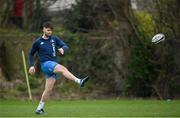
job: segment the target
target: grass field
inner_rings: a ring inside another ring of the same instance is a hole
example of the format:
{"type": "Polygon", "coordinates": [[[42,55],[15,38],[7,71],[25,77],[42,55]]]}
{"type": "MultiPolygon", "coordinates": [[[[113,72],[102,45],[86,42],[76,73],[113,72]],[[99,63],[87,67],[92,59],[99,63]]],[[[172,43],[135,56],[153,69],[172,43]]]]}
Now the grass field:
{"type": "Polygon", "coordinates": [[[46,103],[46,107],[45,110],[47,113],[41,116],[34,114],[34,111],[38,103],[37,101],[33,102],[34,101],[18,101],[0,100],[0,117],[121,117],[119,116],[130,117],[132,116],[137,117],[180,117],[180,100],[165,101],[155,100],[96,100],[74,101],[50,101],[46,103]]]}

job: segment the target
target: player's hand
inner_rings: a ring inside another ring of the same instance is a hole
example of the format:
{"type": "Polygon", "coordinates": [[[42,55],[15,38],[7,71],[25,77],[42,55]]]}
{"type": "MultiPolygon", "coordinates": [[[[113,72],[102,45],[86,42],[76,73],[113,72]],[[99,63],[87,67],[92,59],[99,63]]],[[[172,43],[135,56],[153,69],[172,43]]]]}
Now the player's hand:
{"type": "Polygon", "coordinates": [[[35,72],[35,67],[33,66],[32,65],[29,69],[29,74],[33,75],[35,72]]]}
{"type": "Polygon", "coordinates": [[[61,53],[60,54],[64,55],[64,51],[63,48],[61,48],[57,50],[61,53]]]}

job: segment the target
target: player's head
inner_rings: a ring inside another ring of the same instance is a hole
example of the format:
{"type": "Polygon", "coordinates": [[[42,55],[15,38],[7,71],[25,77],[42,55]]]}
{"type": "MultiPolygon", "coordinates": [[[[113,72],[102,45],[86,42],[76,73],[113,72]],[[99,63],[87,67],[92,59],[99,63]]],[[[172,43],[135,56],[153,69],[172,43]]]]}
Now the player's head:
{"type": "Polygon", "coordinates": [[[49,22],[45,22],[43,25],[43,31],[44,35],[46,35],[48,37],[52,35],[53,27],[51,23],[49,22]]]}

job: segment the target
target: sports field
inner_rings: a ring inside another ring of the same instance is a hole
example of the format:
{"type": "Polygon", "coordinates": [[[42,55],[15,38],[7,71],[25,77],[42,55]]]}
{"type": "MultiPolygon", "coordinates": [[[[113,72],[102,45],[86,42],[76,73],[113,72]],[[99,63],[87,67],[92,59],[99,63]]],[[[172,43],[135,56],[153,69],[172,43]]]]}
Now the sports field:
{"type": "Polygon", "coordinates": [[[130,117],[132,116],[137,117],[180,117],[180,100],[165,101],[155,100],[95,100],[75,101],[51,101],[47,103],[46,102],[46,106],[45,110],[47,113],[41,116],[34,114],[34,111],[38,103],[37,101],[13,101],[1,100],[0,103],[0,117],[121,117],[119,116],[130,117]]]}

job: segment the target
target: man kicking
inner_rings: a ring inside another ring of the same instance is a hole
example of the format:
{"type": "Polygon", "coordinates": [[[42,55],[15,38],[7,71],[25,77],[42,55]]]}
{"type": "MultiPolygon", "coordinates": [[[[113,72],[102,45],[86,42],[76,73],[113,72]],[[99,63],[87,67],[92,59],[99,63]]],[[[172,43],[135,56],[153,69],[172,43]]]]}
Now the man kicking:
{"type": "Polygon", "coordinates": [[[88,80],[88,77],[82,78],[80,79],[75,76],[70,72],[69,72],[67,68],[62,65],[58,63],[57,64],[56,57],[57,57],[56,50],[63,56],[68,49],[68,47],[62,40],[55,36],[52,36],[53,27],[52,26],[50,22],[47,22],[43,24],[43,35],[36,39],[36,40],[33,44],[31,49],[29,53],[29,63],[30,65],[29,72],[31,75],[35,73],[36,70],[35,70],[33,58],[34,54],[37,52],[41,64],[41,68],[46,77],[45,89],[42,95],[41,99],[37,108],[35,112],[37,114],[43,114],[44,112],[44,106],[45,102],[49,96],[53,88],[54,84],[58,77],[57,78],[57,73],[61,73],[65,78],[72,80],[80,85],[80,87],[83,87],[88,80]]]}

